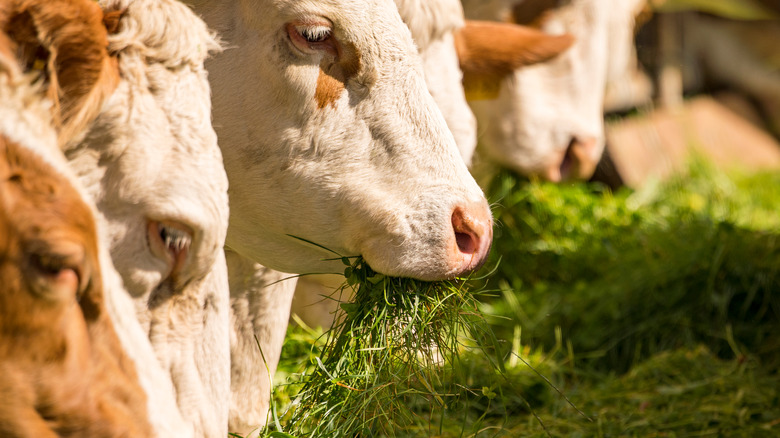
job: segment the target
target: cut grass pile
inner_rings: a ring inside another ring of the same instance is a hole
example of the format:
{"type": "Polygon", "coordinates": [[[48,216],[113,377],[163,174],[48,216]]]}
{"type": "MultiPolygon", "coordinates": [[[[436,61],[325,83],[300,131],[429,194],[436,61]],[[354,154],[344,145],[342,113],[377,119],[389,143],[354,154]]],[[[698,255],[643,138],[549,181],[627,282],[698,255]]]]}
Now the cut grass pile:
{"type": "Polygon", "coordinates": [[[696,162],[686,176],[639,191],[610,192],[595,184],[555,185],[520,181],[508,174],[500,175],[491,189],[497,221],[491,274],[475,282],[477,288],[495,292],[479,294],[479,310],[462,284],[453,282],[443,295],[455,297],[440,321],[454,321],[453,312],[469,321],[459,325],[429,324],[429,291],[419,284],[394,285],[396,280],[376,276],[358,263],[347,273],[359,295],[346,308],[351,324],[338,326],[327,339],[303,328],[291,328],[278,378],[295,383],[304,368],[304,393],[297,393],[301,385],[279,385],[275,394],[280,406],[294,406],[279,420],[281,429],[299,436],[584,437],[722,436],[735,437],[767,437],[780,435],[780,238],[780,174],[726,175],[696,162]],[[480,309],[498,336],[500,353],[482,322],[480,309]],[[431,326],[431,334],[404,329],[415,319],[415,327],[431,326]],[[399,293],[378,293],[380,280],[399,293]],[[386,346],[378,357],[370,347],[386,346]],[[441,356],[428,345],[442,344],[441,356]],[[459,353],[441,363],[449,351],[459,353]],[[478,322],[479,331],[464,328],[478,322]],[[361,284],[373,285],[360,294],[361,284]],[[487,352],[473,347],[483,342],[487,352]]]}
{"type": "Polygon", "coordinates": [[[329,437],[378,436],[405,436],[407,430],[425,431],[423,435],[435,434],[444,426],[432,420],[446,418],[440,414],[473,394],[482,394],[483,387],[471,388],[453,375],[464,367],[459,363],[462,352],[480,356],[488,369],[499,371],[503,364],[498,351],[498,343],[479,311],[475,294],[465,289],[462,281],[440,282],[426,282],[388,277],[374,273],[361,259],[351,260],[344,257],[346,285],[354,290],[353,301],[341,304],[342,312],[336,323],[316,345],[316,353],[309,355],[310,361],[301,376],[296,376],[295,393],[288,412],[275,419],[273,428],[294,436],[329,437]]]}

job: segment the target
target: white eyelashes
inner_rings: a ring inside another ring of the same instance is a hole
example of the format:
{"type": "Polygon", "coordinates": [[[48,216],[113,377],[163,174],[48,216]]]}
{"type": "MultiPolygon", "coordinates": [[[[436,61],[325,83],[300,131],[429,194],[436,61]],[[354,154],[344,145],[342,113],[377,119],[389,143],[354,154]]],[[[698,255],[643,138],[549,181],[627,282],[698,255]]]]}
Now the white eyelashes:
{"type": "Polygon", "coordinates": [[[298,25],[294,27],[298,33],[309,43],[317,43],[326,41],[331,35],[332,31],[330,27],[323,25],[298,25]]]}

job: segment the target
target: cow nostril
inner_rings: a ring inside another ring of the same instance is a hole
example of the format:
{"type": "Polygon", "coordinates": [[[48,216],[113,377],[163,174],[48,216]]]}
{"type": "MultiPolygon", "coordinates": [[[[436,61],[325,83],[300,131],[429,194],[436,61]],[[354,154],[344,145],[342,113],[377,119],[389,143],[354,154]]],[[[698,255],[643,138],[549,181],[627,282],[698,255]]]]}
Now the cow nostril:
{"type": "Polygon", "coordinates": [[[464,254],[472,255],[480,251],[480,237],[477,229],[478,227],[473,218],[470,217],[463,208],[457,207],[453,212],[451,221],[455,236],[455,241],[460,252],[464,254]]]}
{"type": "Polygon", "coordinates": [[[490,211],[483,202],[456,207],[452,214],[451,223],[454,234],[454,243],[451,256],[458,275],[478,269],[486,260],[490,250],[490,244],[492,240],[492,219],[490,211]]]}
{"type": "Polygon", "coordinates": [[[577,163],[577,158],[574,152],[574,147],[577,142],[576,138],[572,138],[568,145],[563,157],[563,159],[559,167],[560,176],[560,180],[564,181],[570,179],[573,173],[573,169],[577,163]]]}
{"type": "Polygon", "coordinates": [[[478,244],[476,240],[472,235],[468,233],[460,232],[456,231],[455,234],[457,245],[460,251],[465,254],[473,254],[477,252],[478,248],[478,244]]]}
{"type": "Polygon", "coordinates": [[[557,170],[560,175],[560,181],[573,180],[585,180],[591,177],[598,163],[599,149],[597,139],[593,137],[586,137],[580,138],[575,136],[570,140],[560,165],[557,170]]]}

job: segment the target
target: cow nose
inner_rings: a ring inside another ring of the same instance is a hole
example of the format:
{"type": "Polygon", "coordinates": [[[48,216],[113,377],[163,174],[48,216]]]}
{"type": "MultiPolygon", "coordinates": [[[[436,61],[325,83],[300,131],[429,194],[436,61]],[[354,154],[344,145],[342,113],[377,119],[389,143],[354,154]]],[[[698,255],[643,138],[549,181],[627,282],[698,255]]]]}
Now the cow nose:
{"type": "Polygon", "coordinates": [[[592,137],[582,138],[574,137],[571,140],[560,164],[558,172],[559,175],[558,180],[564,181],[569,180],[585,180],[591,177],[595,170],[599,159],[597,139],[592,137]]]}
{"type": "Polygon", "coordinates": [[[455,250],[453,256],[456,268],[456,275],[461,275],[476,270],[484,264],[490,251],[492,240],[492,216],[489,209],[485,203],[481,202],[466,206],[459,206],[454,209],[451,220],[455,238],[455,250]]]}

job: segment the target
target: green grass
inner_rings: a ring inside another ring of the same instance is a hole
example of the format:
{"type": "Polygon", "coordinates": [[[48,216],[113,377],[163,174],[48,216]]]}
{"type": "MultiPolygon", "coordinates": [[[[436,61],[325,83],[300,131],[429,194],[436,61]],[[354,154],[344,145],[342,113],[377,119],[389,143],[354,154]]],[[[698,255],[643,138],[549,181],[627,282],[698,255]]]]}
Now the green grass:
{"type": "Polygon", "coordinates": [[[517,181],[507,174],[498,180],[495,192],[501,197],[496,215],[500,222],[493,250],[503,259],[491,281],[503,292],[502,299],[489,302],[488,313],[509,318],[497,325],[506,339],[515,325],[522,328],[525,341],[548,348],[555,343],[556,327],[590,366],[625,372],[636,360],[674,348],[705,343],[719,356],[730,357],[732,340],[756,353],[774,354],[780,302],[780,240],[780,175],[767,174],[749,177],[736,175],[729,178],[700,163],[687,176],[641,192],[602,193],[594,186],[557,186],[546,184],[528,184],[521,190],[509,190],[517,181]]]}
{"type": "Polygon", "coordinates": [[[374,275],[369,268],[353,260],[347,274],[358,295],[347,307],[347,320],[326,335],[302,328],[292,328],[285,345],[276,394],[280,429],[297,436],[588,437],[691,437],[696,436],[767,437],[780,435],[780,298],[780,175],[769,173],[754,175],[724,174],[699,161],[682,177],[635,192],[627,190],[613,193],[596,184],[555,185],[523,181],[503,173],[489,190],[497,221],[491,272],[468,284],[409,283],[374,275]],[[479,314],[487,315],[498,345],[479,314]]]}
{"type": "MultiPolygon", "coordinates": [[[[461,355],[480,357],[487,369],[500,376],[503,363],[498,342],[480,314],[476,293],[465,288],[463,281],[429,282],[386,277],[375,273],[359,258],[355,260],[344,258],[346,285],[354,291],[352,302],[341,304],[342,314],[333,328],[313,342],[316,352],[307,355],[308,362],[298,374],[293,375],[293,386],[279,392],[294,392],[295,396],[288,396],[289,408],[273,425],[274,430],[296,436],[328,437],[379,436],[407,436],[411,429],[427,435],[439,433],[443,428],[444,413],[472,397],[491,393],[492,388],[468,385],[458,374],[466,367],[461,362],[461,355]]],[[[293,335],[291,342],[300,347],[293,335]]]]}

